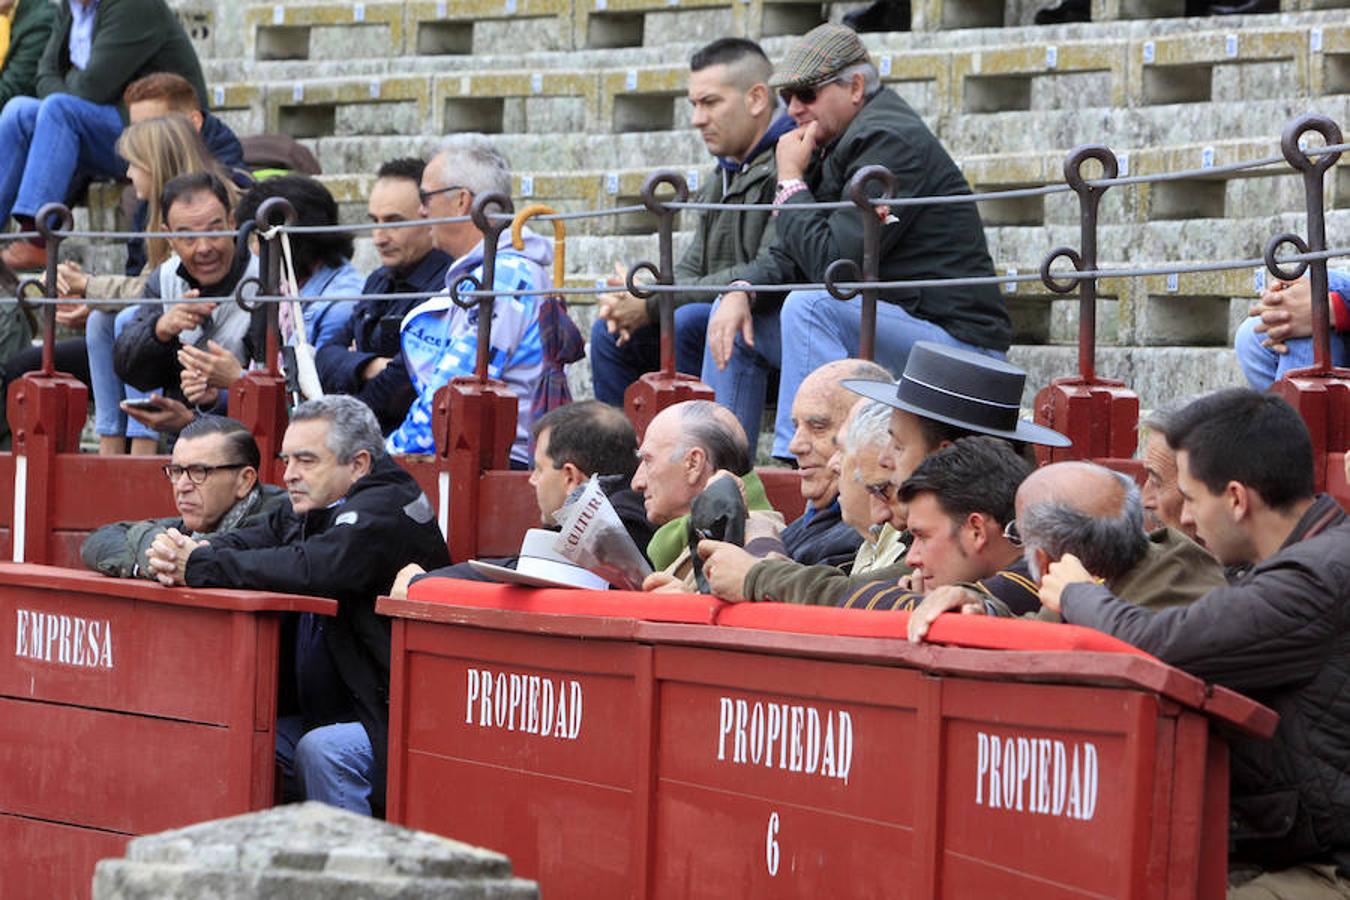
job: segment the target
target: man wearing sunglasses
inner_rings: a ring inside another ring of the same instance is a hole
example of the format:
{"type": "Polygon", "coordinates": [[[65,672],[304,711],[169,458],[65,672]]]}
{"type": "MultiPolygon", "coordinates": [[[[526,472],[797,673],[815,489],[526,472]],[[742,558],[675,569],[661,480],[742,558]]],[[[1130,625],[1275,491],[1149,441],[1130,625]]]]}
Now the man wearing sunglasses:
{"type": "Polygon", "coordinates": [[[179,517],[120,522],[104,526],[91,533],[81,547],[81,559],[91,568],[110,576],[155,579],[145,556],[156,537],[172,528],[198,539],[261,521],[271,510],[287,502],[286,491],[276,486],[258,483],[259,449],[251,433],[240,422],[226,417],[202,416],[189,423],[180,434],[169,463],[164,469],[172,490],[179,517]]]}
{"type": "MultiPolygon", "coordinates": [[[[856,33],[840,25],[825,24],[811,31],[792,47],[771,80],[799,128],[781,137],[776,147],[775,242],[738,276],[747,285],[822,283],[830,265],[841,258],[863,263],[863,224],[857,208],[821,210],[799,208],[807,204],[844,200],[849,180],[866,166],[879,165],[893,173],[898,197],[968,195],[970,188],[956,165],[914,110],[892,90],[881,87],[878,73],[856,33]]],[[[858,355],[861,299],[841,302],[823,290],[791,292],[777,309],[774,294],[732,290],[722,295],[710,317],[702,378],[737,415],[748,434],[758,433],[770,372],[781,369],[773,455],[789,456],[791,402],[806,375],[827,362],[858,355]]],[[[879,292],[875,360],[892,371],[902,370],[914,342],[925,340],[999,356],[1010,346],[1011,328],[1005,305],[994,284],[958,287],[886,289],[879,292]]],[[[972,203],[880,207],[879,275],[884,282],[994,275],[978,211],[972,203]]]]}

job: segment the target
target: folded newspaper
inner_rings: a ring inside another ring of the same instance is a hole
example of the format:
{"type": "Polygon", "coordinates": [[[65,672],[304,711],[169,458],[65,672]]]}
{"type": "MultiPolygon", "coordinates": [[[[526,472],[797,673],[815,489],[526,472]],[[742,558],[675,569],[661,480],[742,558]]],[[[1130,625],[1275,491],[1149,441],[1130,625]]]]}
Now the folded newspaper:
{"type": "Polygon", "coordinates": [[[598,478],[593,475],[588,482],[574,491],[554,517],[562,529],[553,548],[567,559],[606,579],[612,586],[624,590],[640,590],[644,580],[653,570],[633,540],[599,484],[598,478]]]}

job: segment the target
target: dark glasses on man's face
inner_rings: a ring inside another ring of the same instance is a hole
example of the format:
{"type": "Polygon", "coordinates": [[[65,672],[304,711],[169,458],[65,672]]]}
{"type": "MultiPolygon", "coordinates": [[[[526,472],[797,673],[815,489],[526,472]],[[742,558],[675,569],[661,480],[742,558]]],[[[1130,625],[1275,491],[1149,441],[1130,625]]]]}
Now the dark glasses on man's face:
{"type": "Polygon", "coordinates": [[[779,92],[781,98],[784,104],[790,105],[794,97],[804,105],[810,105],[816,101],[818,94],[818,87],[802,87],[800,88],[782,88],[779,92]]]}

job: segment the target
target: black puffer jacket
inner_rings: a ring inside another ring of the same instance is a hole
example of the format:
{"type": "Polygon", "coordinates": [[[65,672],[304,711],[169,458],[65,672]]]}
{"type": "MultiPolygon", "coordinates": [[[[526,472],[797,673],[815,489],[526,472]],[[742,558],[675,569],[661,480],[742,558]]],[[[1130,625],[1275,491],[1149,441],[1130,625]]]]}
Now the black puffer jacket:
{"type": "Polygon", "coordinates": [[[1274,709],[1282,717],[1273,740],[1235,739],[1231,742],[1232,858],[1274,869],[1308,861],[1334,861],[1343,873],[1350,870],[1350,518],[1325,494],[1306,512],[1282,548],[1230,585],[1213,591],[1191,605],[1152,612],[1117,600],[1102,586],[1074,584],[1064,590],[1061,610],[1066,621],[1103,630],[1201,678],[1241,692],[1274,709]]]}
{"type": "MultiPolygon", "coordinates": [[[[257,525],[212,537],[210,546],[196,549],[189,558],[184,579],[189,586],[243,588],[315,595],[338,600],[337,618],[327,621],[322,633],[331,659],[371,741],[377,768],[372,784],[372,799],[377,807],[383,805],[387,744],[391,629],[387,619],[375,613],[375,600],[390,587],[399,569],[413,561],[428,569],[446,565],[450,558],[431,505],[411,476],[386,456],[376,461],[370,473],[356,482],[340,504],[298,517],[287,504],[257,525]]],[[[332,723],[313,720],[305,709],[306,729],[332,723]]]]}

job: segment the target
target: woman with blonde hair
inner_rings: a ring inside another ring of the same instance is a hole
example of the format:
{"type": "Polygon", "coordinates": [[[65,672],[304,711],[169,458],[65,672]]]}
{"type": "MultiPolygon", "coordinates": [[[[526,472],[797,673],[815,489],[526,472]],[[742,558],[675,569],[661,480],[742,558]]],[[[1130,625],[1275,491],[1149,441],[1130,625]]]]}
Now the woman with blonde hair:
{"type": "MultiPolygon", "coordinates": [[[[165,183],[180,175],[203,171],[215,172],[230,190],[232,203],[238,199],[231,177],[212,158],[189,118],[175,114],[130,125],[117,141],[117,154],[128,163],[127,173],[137,197],[148,204],[148,232],[165,232],[167,227],[159,204],[165,183]]],[[[112,306],[101,310],[95,303],[87,315],[86,338],[95,404],[95,426],[100,439],[100,454],[126,453],[126,438],[130,437],[132,454],[154,454],[158,446],[158,432],[128,419],[120,407],[121,400],[146,396],[118,380],[113,368],[113,343],[122,325],[134,314],[135,306],[112,306]]],[[[162,237],[147,238],[147,264],[138,276],[91,276],[72,263],[63,263],[58,270],[58,287],[62,295],[104,299],[129,299],[141,296],[147,276],[171,256],[168,242],[162,237]]]]}

